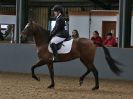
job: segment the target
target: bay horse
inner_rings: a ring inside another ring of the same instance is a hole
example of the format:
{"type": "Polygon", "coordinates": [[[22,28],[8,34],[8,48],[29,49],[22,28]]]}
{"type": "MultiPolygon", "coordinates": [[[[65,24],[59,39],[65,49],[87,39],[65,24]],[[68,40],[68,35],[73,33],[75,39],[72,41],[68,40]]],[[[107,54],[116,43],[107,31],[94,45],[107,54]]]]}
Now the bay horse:
{"type": "MultiPolygon", "coordinates": [[[[78,58],[80,58],[80,60],[84,65],[87,69],[87,71],[80,77],[79,82],[80,86],[82,85],[85,77],[91,72],[92,72],[95,78],[95,86],[91,89],[94,90],[99,89],[99,81],[98,72],[94,64],[94,61],[96,49],[96,45],[90,40],[86,38],[77,38],[79,39],[74,39],[72,45],[71,51],[67,54],[59,54],[59,61],[57,62],[63,62],[72,60],[78,58]]],[[[30,21],[25,27],[22,31],[21,35],[23,36],[23,35],[27,36],[32,34],[34,37],[35,42],[37,49],[38,56],[39,60],[36,64],[31,67],[32,74],[32,78],[34,78],[36,80],[41,81],[39,80],[41,79],[36,76],[34,71],[35,69],[36,68],[41,66],[47,64],[49,71],[51,80],[51,84],[47,87],[50,88],[54,88],[55,86],[54,77],[54,73],[53,62],[49,59],[53,56],[52,53],[50,53],[48,49],[49,41],[49,37],[50,33],[46,30],[41,27],[40,25],[33,21],[30,21]]],[[[105,54],[105,58],[111,70],[117,75],[118,75],[122,72],[121,71],[118,67],[118,62],[114,60],[111,56],[109,51],[106,47],[101,44],[99,44],[103,49],[105,54]]]]}

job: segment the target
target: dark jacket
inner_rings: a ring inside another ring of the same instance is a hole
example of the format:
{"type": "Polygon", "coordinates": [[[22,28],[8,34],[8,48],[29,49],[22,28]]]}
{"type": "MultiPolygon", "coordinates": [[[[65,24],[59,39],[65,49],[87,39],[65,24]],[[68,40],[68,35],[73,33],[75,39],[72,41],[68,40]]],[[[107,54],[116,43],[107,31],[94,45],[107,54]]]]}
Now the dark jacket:
{"type": "MultiPolygon", "coordinates": [[[[99,36],[95,38],[93,36],[91,39],[94,43],[94,44],[98,43],[102,44],[103,42],[101,37],[99,36]]],[[[97,46],[99,46],[98,44],[97,46]]]]}
{"type": "Polygon", "coordinates": [[[65,21],[63,17],[61,16],[63,15],[59,16],[56,20],[56,23],[51,33],[53,35],[51,36],[56,36],[60,37],[65,38],[69,37],[69,35],[68,31],[65,30],[65,21]]]}

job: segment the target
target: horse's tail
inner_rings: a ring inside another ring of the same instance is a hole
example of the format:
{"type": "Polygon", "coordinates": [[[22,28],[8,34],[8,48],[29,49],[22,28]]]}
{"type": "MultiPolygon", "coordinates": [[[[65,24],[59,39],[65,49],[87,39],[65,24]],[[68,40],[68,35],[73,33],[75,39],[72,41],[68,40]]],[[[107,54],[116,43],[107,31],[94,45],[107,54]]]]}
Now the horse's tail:
{"type": "Polygon", "coordinates": [[[116,75],[120,75],[121,72],[122,74],[122,70],[116,65],[122,65],[122,64],[115,60],[114,60],[110,54],[109,50],[102,44],[100,43],[96,43],[96,45],[101,46],[103,49],[105,54],[105,58],[110,68],[116,75]]]}

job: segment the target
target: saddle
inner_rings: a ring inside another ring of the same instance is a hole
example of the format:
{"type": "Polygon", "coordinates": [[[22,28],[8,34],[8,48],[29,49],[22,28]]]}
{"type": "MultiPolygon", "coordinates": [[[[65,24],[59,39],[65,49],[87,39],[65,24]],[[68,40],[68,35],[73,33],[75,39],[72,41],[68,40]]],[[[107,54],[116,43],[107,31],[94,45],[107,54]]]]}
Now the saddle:
{"type": "Polygon", "coordinates": [[[62,46],[66,46],[63,44],[63,42],[71,40],[71,37],[66,38],[64,41],[63,41],[57,44],[56,43],[57,49],[57,50],[61,49],[62,46]]]}
{"type": "MultiPolygon", "coordinates": [[[[66,54],[70,52],[72,47],[73,39],[71,39],[70,37],[61,42],[57,44],[57,53],[60,54],[66,54]]],[[[50,53],[54,53],[53,52],[51,48],[49,43],[48,49],[50,53]]]]}

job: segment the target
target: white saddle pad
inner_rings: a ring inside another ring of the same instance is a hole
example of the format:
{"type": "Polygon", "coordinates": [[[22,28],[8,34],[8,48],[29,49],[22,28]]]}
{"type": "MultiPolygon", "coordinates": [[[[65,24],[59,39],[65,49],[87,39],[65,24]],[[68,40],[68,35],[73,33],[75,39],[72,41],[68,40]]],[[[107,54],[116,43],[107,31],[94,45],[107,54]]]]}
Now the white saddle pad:
{"type": "MultiPolygon", "coordinates": [[[[70,52],[72,47],[73,39],[71,39],[71,40],[63,42],[63,44],[59,50],[57,51],[59,55],[60,54],[66,54],[70,52]]],[[[50,53],[54,53],[53,52],[51,48],[49,43],[48,49],[50,53]]]]}

